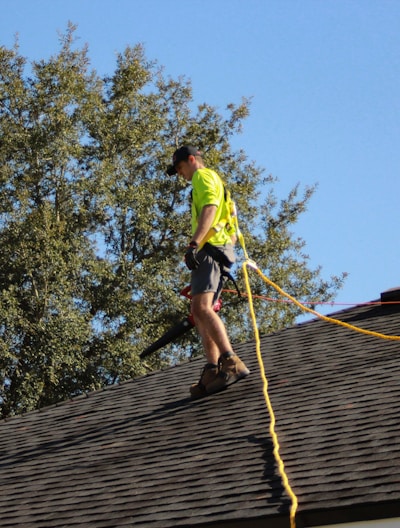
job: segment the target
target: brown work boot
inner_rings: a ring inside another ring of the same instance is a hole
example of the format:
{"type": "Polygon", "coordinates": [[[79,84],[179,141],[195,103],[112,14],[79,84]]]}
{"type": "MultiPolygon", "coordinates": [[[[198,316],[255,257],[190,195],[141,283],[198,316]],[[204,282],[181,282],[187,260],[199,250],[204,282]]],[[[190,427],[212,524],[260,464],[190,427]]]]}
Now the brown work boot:
{"type": "Polygon", "coordinates": [[[242,360],[233,352],[226,352],[219,357],[219,370],[218,375],[215,380],[207,384],[206,388],[206,392],[210,394],[214,393],[243,378],[250,374],[250,370],[246,366],[242,360]]]}
{"type": "Polygon", "coordinates": [[[191,398],[196,399],[206,396],[208,394],[207,389],[208,385],[216,380],[218,376],[219,370],[218,366],[210,363],[207,363],[203,368],[199,382],[197,384],[193,384],[190,388],[191,398]]]}

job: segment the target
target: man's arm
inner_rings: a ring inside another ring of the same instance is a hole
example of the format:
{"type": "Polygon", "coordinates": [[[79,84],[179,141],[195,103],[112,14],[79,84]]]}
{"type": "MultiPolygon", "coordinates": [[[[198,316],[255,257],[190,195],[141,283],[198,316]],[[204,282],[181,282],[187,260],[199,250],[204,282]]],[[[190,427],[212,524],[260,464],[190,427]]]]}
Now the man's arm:
{"type": "Polygon", "coordinates": [[[200,216],[198,220],[198,225],[196,230],[191,239],[193,241],[200,245],[202,241],[209,231],[213,224],[218,206],[210,204],[211,205],[205,205],[202,209],[200,216]]]}

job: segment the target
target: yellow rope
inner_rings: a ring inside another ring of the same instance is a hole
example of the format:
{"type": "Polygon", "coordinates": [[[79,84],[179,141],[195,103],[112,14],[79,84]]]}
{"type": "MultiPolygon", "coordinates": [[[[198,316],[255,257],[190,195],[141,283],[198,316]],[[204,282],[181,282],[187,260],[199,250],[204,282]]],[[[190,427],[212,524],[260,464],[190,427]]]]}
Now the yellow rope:
{"type": "Polygon", "coordinates": [[[239,227],[237,213],[235,209],[233,218],[236,234],[243,251],[246,260],[243,265],[243,270],[247,292],[249,308],[254,330],[256,346],[256,352],[260,370],[261,377],[263,382],[263,392],[265,401],[270,417],[270,425],[269,430],[274,446],[273,452],[284,487],[291,500],[290,517],[290,528],[296,528],[296,523],[295,519],[298,503],[297,497],[291,487],[285,469],[284,464],[279,452],[280,448],[278,437],[275,431],[275,422],[276,424],[275,414],[270,399],[268,391],[268,380],[266,375],[260,347],[260,338],[253,304],[253,300],[247,270],[247,266],[257,269],[256,264],[251,261],[248,256],[243,235],[239,227]]]}
{"type": "Polygon", "coordinates": [[[260,338],[254,309],[253,300],[247,269],[247,267],[253,268],[262,278],[267,283],[278,291],[282,295],[286,297],[303,310],[313,314],[322,320],[342,326],[361,333],[389,340],[400,340],[400,336],[387,335],[380,333],[363,329],[342,321],[323,315],[312,309],[305,306],[283,290],[277,285],[263,274],[255,263],[249,259],[246,251],[243,237],[239,237],[246,259],[243,265],[243,271],[247,294],[249,307],[254,330],[256,346],[256,353],[263,382],[263,392],[266,404],[270,417],[270,426],[269,430],[273,443],[274,448],[273,452],[282,480],[284,486],[291,500],[290,517],[290,528],[296,528],[296,522],[295,518],[298,505],[298,500],[290,485],[285,469],[284,464],[279,452],[280,447],[277,435],[275,431],[275,425],[276,421],[274,411],[270,399],[268,391],[268,382],[261,353],[260,338]]]}
{"type": "Polygon", "coordinates": [[[325,316],[314,310],[305,306],[283,290],[276,284],[264,275],[253,262],[252,266],[263,279],[267,283],[275,289],[282,295],[286,297],[303,310],[313,314],[319,318],[325,321],[345,327],[358,332],[364,334],[384,339],[391,340],[400,341],[400,336],[391,335],[387,335],[380,333],[360,328],[345,322],[326,316],[325,316]]]}
{"type": "Polygon", "coordinates": [[[254,308],[247,270],[247,265],[254,266],[247,260],[243,265],[243,270],[248,298],[249,307],[254,330],[256,345],[256,352],[262,380],[263,380],[263,393],[270,417],[270,426],[269,430],[272,438],[274,448],[273,453],[278,466],[279,472],[281,476],[283,484],[291,500],[290,519],[290,524],[291,528],[296,528],[295,516],[296,514],[298,503],[297,498],[290,485],[287,475],[285,471],[284,464],[279,452],[280,447],[277,435],[275,431],[275,423],[276,421],[274,411],[270,399],[268,391],[268,380],[266,375],[260,348],[260,340],[254,308]]]}
{"type": "Polygon", "coordinates": [[[298,500],[296,495],[292,489],[279,451],[280,447],[275,428],[276,421],[274,411],[270,399],[268,391],[268,382],[261,353],[260,338],[253,303],[253,299],[247,271],[247,266],[256,270],[263,280],[275,289],[282,295],[286,297],[303,310],[312,314],[325,321],[339,325],[364,334],[391,340],[400,340],[400,336],[395,336],[387,335],[363,329],[327,316],[325,316],[312,309],[305,306],[283,290],[260,271],[256,263],[250,260],[248,256],[243,235],[239,228],[237,214],[235,209],[233,217],[237,236],[244,253],[245,261],[243,264],[243,272],[246,286],[249,308],[254,330],[256,346],[256,353],[259,365],[261,377],[263,382],[263,392],[266,404],[270,417],[270,426],[269,430],[274,446],[273,452],[282,480],[285,489],[291,499],[290,518],[290,528],[296,528],[296,515],[298,504],[298,500]]]}

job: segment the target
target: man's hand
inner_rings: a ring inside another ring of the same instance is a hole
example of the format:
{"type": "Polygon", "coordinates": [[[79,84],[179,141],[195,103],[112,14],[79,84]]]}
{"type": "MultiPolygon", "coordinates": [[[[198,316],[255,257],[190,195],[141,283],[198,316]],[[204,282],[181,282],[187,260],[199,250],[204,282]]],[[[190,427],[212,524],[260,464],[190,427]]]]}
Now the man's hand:
{"type": "Polygon", "coordinates": [[[198,245],[195,241],[191,241],[186,251],[184,256],[184,260],[186,265],[189,270],[195,270],[199,266],[199,262],[197,259],[197,251],[198,245]]]}

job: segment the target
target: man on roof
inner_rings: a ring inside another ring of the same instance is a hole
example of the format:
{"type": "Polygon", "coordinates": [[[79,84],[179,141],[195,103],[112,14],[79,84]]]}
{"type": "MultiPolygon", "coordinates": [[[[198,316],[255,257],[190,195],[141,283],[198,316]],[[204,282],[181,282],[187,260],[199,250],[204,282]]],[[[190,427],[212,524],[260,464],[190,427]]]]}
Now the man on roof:
{"type": "Polygon", "coordinates": [[[250,371],[233,350],[224,323],[212,307],[221,293],[224,275],[235,262],[234,247],[234,236],[224,227],[224,220],[227,215],[227,207],[224,186],[220,177],[215,171],[205,167],[201,152],[193,146],[182,146],[174,152],[172,165],[166,170],[169,175],[177,174],[192,184],[192,236],[184,257],[186,265],[191,272],[191,292],[192,298],[191,311],[203,345],[207,362],[203,369],[199,382],[190,387],[191,397],[195,399],[217,392],[248,375],[250,371]]]}

